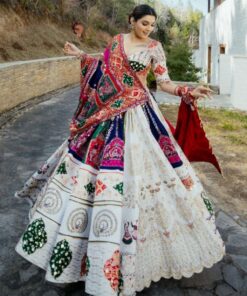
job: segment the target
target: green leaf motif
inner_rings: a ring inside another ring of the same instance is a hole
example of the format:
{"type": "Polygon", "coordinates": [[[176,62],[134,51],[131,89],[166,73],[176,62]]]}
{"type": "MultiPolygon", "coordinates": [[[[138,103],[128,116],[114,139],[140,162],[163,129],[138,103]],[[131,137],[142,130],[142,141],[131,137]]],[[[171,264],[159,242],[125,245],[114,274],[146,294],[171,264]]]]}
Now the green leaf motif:
{"type": "Polygon", "coordinates": [[[69,242],[68,244],[67,240],[62,240],[57,243],[53,250],[52,255],[50,259],[51,274],[52,274],[54,278],[58,278],[63,272],[65,268],[69,265],[72,259],[72,252],[70,249],[69,242]]]}
{"type": "Polygon", "coordinates": [[[123,194],[123,182],[120,182],[120,183],[112,187],[114,188],[114,189],[118,191],[122,196],[123,194]]]}
{"type": "Polygon", "coordinates": [[[95,187],[91,181],[90,183],[89,183],[86,185],[84,187],[88,193],[89,194],[91,194],[95,192],[95,187]]]}
{"type": "Polygon", "coordinates": [[[204,202],[204,205],[205,203],[207,209],[212,216],[214,213],[213,207],[210,201],[207,197],[207,195],[205,191],[202,191],[201,196],[204,202]]]}
{"type": "Polygon", "coordinates": [[[129,85],[129,86],[133,86],[134,82],[134,81],[133,77],[128,75],[125,73],[123,75],[123,83],[129,85]]]}
{"type": "Polygon", "coordinates": [[[29,255],[33,253],[38,249],[43,247],[47,241],[47,234],[45,230],[45,226],[44,222],[42,218],[34,220],[31,224],[28,225],[27,229],[24,233],[22,239],[22,247],[25,252],[29,255]]]}
{"type": "Polygon", "coordinates": [[[114,42],[113,42],[111,50],[114,51],[118,44],[118,42],[116,41],[114,42]]]}
{"type": "Polygon", "coordinates": [[[81,72],[82,76],[85,76],[87,72],[88,68],[87,64],[82,70],[81,72]]]}
{"type": "Polygon", "coordinates": [[[212,216],[214,213],[214,212],[211,202],[210,203],[209,199],[205,198],[203,198],[203,200],[207,208],[207,209],[212,216]]]}
{"type": "Polygon", "coordinates": [[[57,170],[57,174],[67,174],[66,165],[65,161],[64,163],[63,161],[58,168],[57,170]]]}
{"type": "Polygon", "coordinates": [[[118,99],[120,100],[116,100],[111,106],[112,108],[116,108],[116,109],[120,108],[123,102],[123,99],[118,99]]]}

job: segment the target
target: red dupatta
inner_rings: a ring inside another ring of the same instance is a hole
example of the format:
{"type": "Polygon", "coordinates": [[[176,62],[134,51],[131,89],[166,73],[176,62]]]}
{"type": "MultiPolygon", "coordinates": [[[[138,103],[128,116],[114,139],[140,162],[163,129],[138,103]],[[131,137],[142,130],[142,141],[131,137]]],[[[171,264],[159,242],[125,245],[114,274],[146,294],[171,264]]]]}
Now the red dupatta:
{"type": "Polygon", "coordinates": [[[199,115],[198,110],[196,105],[194,103],[192,106],[187,104],[182,100],[179,109],[177,123],[176,128],[174,132],[174,136],[178,143],[189,160],[190,161],[199,161],[208,162],[214,165],[220,174],[221,173],[221,169],[217,160],[213,153],[212,148],[207,138],[201,121],[199,115]]]}
{"type": "Polygon", "coordinates": [[[94,67],[89,64],[93,64],[89,57],[85,56],[81,63],[83,76],[82,83],[81,99],[84,103],[77,109],[73,123],[74,130],[73,134],[77,134],[99,123],[128,110],[129,109],[148,101],[149,95],[136,74],[129,65],[128,59],[124,51],[123,42],[123,36],[120,34],[113,38],[111,45],[107,49],[105,53],[106,62],[104,61],[101,67],[102,71],[102,74],[95,89],[89,86],[89,81],[92,76],[88,71],[94,67]],[[85,103],[86,101],[91,102],[91,108],[90,111],[85,103]],[[80,120],[76,120],[79,116],[80,120]]]}

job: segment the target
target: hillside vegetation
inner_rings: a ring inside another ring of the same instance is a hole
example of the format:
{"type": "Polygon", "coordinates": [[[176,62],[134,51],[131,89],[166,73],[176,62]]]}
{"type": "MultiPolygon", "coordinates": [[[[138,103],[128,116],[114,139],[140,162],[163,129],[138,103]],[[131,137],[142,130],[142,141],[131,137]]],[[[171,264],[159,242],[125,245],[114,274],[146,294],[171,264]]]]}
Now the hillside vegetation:
{"type": "MultiPolygon", "coordinates": [[[[97,52],[102,51],[113,35],[122,32],[129,32],[128,16],[135,6],[135,0],[34,0],[0,0],[0,62],[35,59],[49,57],[63,56],[62,48],[66,40],[74,43],[79,47],[87,52],[97,52]],[[83,39],[78,39],[72,32],[71,25],[73,21],[78,21],[82,23],[86,29],[83,39]]],[[[159,16],[156,30],[152,37],[161,41],[167,54],[167,62],[172,80],[197,81],[199,69],[192,64],[191,58],[193,49],[198,47],[199,23],[202,14],[189,8],[183,11],[179,8],[171,10],[158,1],[151,1],[147,0],[146,2],[153,6],[159,3],[157,11],[159,16]]],[[[150,80],[154,79],[151,74],[150,80]]]]}

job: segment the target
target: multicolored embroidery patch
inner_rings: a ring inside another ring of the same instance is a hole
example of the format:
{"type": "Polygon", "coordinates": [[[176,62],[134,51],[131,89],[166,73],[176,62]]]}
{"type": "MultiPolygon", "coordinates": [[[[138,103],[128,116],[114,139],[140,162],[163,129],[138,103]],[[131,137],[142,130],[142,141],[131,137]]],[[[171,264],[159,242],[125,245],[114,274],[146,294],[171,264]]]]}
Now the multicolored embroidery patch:
{"type": "Polygon", "coordinates": [[[124,129],[123,118],[120,116],[116,116],[112,122],[110,126],[109,131],[106,137],[105,143],[105,147],[103,152],[103,156],[101,162],[100,168],[103,169],[117,169],[122,171],[124,166],[124,139],[123,141],[124,133],[124,129]]]}
{"type": "Polygon", "coordinates": [[[101,102],[106,103],[109,99],[118,94],[119,88],[116,81],[115,80],[113,76],[108,73],[103,75],[99,83],[98,91],[98,95],[101,102]]]}
{"type": "Polygon", "coordinates": [[[42,218],[34,220],[31,224],[30,223],[27,229],[24,233],[22,239],[22,247],[25,252],[29,255],[33,253],[38,249],[43,247],[47,241],[47,233],[45,230],[45,224],[42,218]]]}
{"type": "Polygon", "coordinates": [[[54,248],[52,254],[50,261],[51,273],[52,274],[54,278],[58,278],[62,273],[67,266],[68,266],[72,259],[72,252],[70,249],[70,248],[69,244],[67,240],[61,240],[63,241],[59,241],[54,248]]]}
{"type": "Polygon", "coordinates": [[[116,250],[113,254],[111,258],[106,261],[103,271],[105,276],[110,283],[111,286],[114,291],[118,292],[122,289],[123,285],[123,281],[122,276],[120,269],[120,251],[118,250],[116,250]]]}
{"type": "Polygon", "coordinates": [[[101,153],[102,150],[105,142],[103,137],[102,136],[98,136],[90,141],[85,159],[85,163],[97,169],[100,163],[101,153]]]}

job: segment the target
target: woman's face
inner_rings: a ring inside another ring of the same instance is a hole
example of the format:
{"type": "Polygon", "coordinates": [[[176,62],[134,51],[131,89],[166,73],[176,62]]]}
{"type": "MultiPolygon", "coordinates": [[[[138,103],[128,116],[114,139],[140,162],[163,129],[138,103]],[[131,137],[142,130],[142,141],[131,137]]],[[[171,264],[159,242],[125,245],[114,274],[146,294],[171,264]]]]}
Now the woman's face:
{"type": "Polygon", "coordinates": [[[134,18],[131,18],[131,24],[133,25],[133,29],[137,37],[141,39],[146,39],[151,33],[154,30],[155,26],[156,19],[155,16],[151,15],[146,15],[136,21],[135,22],[134,18]]]}

